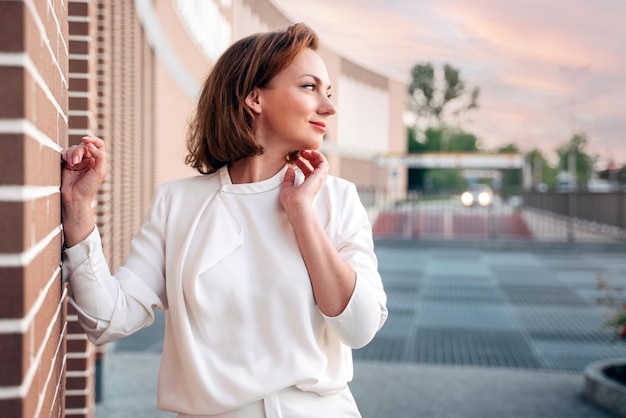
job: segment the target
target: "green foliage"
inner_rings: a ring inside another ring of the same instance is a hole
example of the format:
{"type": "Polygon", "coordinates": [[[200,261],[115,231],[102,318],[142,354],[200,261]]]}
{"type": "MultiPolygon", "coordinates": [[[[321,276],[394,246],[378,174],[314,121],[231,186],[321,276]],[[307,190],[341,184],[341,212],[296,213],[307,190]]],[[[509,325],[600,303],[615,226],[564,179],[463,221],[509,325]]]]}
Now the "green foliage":
{"type": "MultiPolygon", "coordinates": [[[[414,112],[419,116],[428,118],[433,117],[437,120],[437,124],[441,124],[445,110],[451,102],[463,97],[466,93],[465,84],[460,75],[460,70],[448,64],[443,65],[443,78],[438,84],[434,66],[430,63],[424,63],[422,64],[416,64],[411,71],[411,81],[408,87],[408,109],[414,112]]],[[[476,87],[470,92],[468,103],[463,106],[459,106],[454,113],[457,114],[464,111],[478,108],[478,100],[480,93],[480,89],[476,87]]]]}
{"type": "MultiPolygon", "coordinates": [[[[421,143],[416,140],[415,135],[415,131],[411,129],[408,130],[408,136],[409,140],[408,147],[410,153],[421,153],[446,151],[451,152],[474,152],[478,150],[477,144],[479,139],[474,135],[470,133],[442,126],[429,128],[425,131],[425,140],[421,143]]],[[[466,182],[462,177],[459,170],[450,170],[450,173],[437,173],[447,170],[419,169],[415,168],[408,171],[408,185],[409,189],[420,189],[428,192],[457,191],[465,187],[466,182]]]]}
{"type": "Polygon", "coordinates": [[[594,163],[597,157],[587,154],[586,149],[588,142],[587,134],[578,133],[573,136],[568,143],[561,145],[556,151],[559,158],[558,168],[563,171],[569,171],[569,157],[572,151],[574,154],[574,160],[576,169],[575,173],[578,186],[586,184],[592,173],[594,163]]]}
{"type": "Polygon", "coordinates": [[[598,298],[597,303],[605,306],[609,309],[605,313],[605,317],[604,328],[609,329],[613,335],[615,340],[622,338],[626,338],[626,304],[624,301],[624,288],[612,285],[613,277],[602,274],[598,274],[596,281],[596,288],[604,293],[604,296],[598,298]]]}
{"type": "Polygon", "coordinates": [[[431,63],[426,64],[419,64],[414,66],[411,71],[412,80],[408,88],[410,108],[415,111],[420,115],[424,115],[424,112],[429,112],[433,105],[435,90],[435,82],[434,69],[431,63]]]}
{"type": "Polygon", "coordinates": [[[436,193],[441,193],[445,192],[454,193],[459,193],[465,189],[467,182],[461,175],[460,170],[454,169],[439,169],[435,170],[428,170],[425,176],[426,184],[428,184],[431,192],[436,193]]]}
{"type": "MultiPolygon", "coordinates": [[[[411,70],[411,80],[408,86],[407,109],[416,115],[423,129],[418,131],[413,127],[407,131],[408,153],[447,152],[473,152],[479,150],[479,139],[457,127],[448,125],[444,119],[448,116],[457,116],[464,112],[478,108],[480,90],[477,86],[469,90],[458,69],[449,64],[444,64],[439,72],[432,63],[418,63],[411,70]]],[[[557,149],[558,165],[554,167],[537,148],[526,154],[532,171],[532,183],[535,187],[543,183],[551,189],[556,187],[559,171],[568,171],[571,151],[574,155],[576,167],[576,177],[579,185],[584,185],[593,172],[593,167],[597,158],[585,152],[588,142],[587,135],[579,133],[573,136],[568,143],[564,144],[557,149]]],[[[442,170],[409,169],[408,178],[409,188],[440,190],[447,186],[451,189],[458,188],[462,178],[457,170],[446,173],[442,170]]],[[[503,196],[521,193],[523,180],[521,170],[503,170],[500,191],[503,196]]],[[[498,149],[502,153],[520,153],[518,146],[510,144],[498,149]]],[[[626,166],[612,175],[615,179],[626,183],[626,166]]]]}
{"type": "MultiPolygon", "coordinates": [[[[500,194],[504,197],[520,194],[522,192],[523,180],[523,176],[521,170],[517,169],[507,169],[501,171],[502,175],[500,190],[500,194]]],[[[509,144],[498,149],[498,153],[519,153],[519,149],[517,145],[513,144],[509,144]]]]}
{"type": "Polygon", "coordinates": [[[551,189],[555,187],[557,179],[558,169],[552,166],[539,149],[535,148],[526,154],[526,159],[531,169],[532,177],[532,184],[535,189],[540,183],[543,183],[551,189]]]}
{"type": "Polygon", "coordinates": [[[444,64],[444,73],[445,83],[444,98],[443,102],[446,103],[461,96],[464,92],[465,87],[465,83],[461,80],[459,70],[453,67],[448,64],[444,64]]]}
{"type": "Polygon", "coordinates": [[[436,152],[474,152],[478,150],[478,138],[473,134],[460,130],[450,128],[445,126],[427,128],[424,133],[425,139],[422,143],[417,141],[415,131],[411,129],[408,130],[408,150],[413,153],[436,152]]]}

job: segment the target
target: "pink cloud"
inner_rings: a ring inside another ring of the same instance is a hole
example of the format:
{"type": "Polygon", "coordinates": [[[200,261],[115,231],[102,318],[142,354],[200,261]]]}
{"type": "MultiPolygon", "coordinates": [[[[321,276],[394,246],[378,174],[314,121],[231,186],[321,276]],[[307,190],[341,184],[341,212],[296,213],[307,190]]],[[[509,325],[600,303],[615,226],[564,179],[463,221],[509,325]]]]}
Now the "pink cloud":
{"type": "Polygon", "coordinates": [[[458,0],[401,0],[390,2],[371,0],[274,0],[281,7],[314,26],[326,44],[359,63],[400,80],[408,80],[411,67],[418,62],[449,63],[459,68],[468,85],[481,87],[480,109],[472,115],[473,122],[466,127],[476,132],[489,148],[516,141],[522,149],[536,146],[549,151],[564,143],[574,130],[586,132],[598,153],[626,155],[626,114],[624,110],[626,91],[626,55],[623,51],[626,32],[621,21],[626,14],[626,2],[611,1],[603,5],[593,0],[513,1],[489,0],[476,1],[458,0]],[[576,123],[572,126],[572,113],[576,123]]]}

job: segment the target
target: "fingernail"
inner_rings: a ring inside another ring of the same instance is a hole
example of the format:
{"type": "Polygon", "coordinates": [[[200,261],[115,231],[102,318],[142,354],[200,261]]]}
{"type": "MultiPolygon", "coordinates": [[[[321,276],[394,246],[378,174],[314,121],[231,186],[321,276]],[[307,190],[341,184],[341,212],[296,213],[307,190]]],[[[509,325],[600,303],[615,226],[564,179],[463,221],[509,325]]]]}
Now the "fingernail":
{"type": "Polygon", "coordinates": [[[79,158],[78,156],[74,156],[72,160],[72,164],[77,164],[79,162],[79,158]]]}

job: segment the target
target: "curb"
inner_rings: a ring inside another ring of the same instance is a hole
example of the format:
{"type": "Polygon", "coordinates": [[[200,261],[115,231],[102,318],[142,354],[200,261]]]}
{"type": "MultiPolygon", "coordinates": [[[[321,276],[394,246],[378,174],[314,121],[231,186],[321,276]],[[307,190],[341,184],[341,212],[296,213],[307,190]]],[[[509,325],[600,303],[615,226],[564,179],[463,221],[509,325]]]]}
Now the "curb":
{"type": "Polygon", "coordinates": [[[626,385],[620,384],[616,381],[606,376],[605,370],[616,367],[626,367],[626,358],[621,359],[607,360],[593,362],[586,367],[584,371],[584,396],[587,400],[612,412],[621,417],[626,417],[626,385]]]}

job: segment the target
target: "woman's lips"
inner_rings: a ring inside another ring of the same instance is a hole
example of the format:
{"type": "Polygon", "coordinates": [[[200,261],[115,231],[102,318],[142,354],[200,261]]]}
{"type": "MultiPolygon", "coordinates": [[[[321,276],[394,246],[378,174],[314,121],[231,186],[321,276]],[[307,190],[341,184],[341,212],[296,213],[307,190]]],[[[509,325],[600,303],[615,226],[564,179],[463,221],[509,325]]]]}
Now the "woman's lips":
{"type": "Polygon", "coordinates": [[[326,124],[323,122],[309,122],[313,125],[319,130],[323,132],[327,131],[326,130],[326,124]]]}

